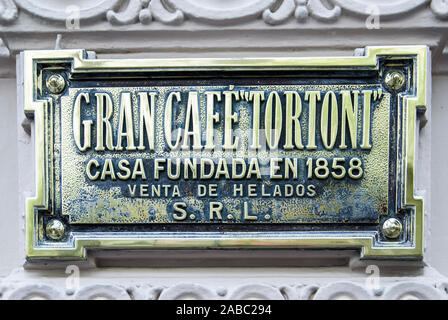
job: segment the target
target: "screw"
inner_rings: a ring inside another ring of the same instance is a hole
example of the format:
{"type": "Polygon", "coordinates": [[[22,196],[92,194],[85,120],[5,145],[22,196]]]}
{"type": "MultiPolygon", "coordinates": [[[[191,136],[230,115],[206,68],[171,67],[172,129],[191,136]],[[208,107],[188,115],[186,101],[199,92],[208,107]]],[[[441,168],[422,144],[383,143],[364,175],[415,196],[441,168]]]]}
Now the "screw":
{"type": "Polygon", "coordinates": [[[388,218],[383,224],[383,231],[384,235],[388,238],[396,238],[401,234],[402,230],[402,225],[400,221],[398,219],[394,218],[388,218]]]}
{"type": "Polygon", "coordinates": [[[65,87],[65,81],[63,77],[59,74],[53,74],[49,76],[46,81],[46,85],[50,92],[54,94],[58,94],[62,92],[65,87]]]}
{"type": "Polygon", "coordinates": [[[48,237],[54,240],[59,240],[63,237],[65,230],[64,224],[59,220],[55,219],[51,219],[47,224],[46,229],[46,233],[48,237]]]}
{"type": "Polygon", "coordinates": [[[390,71],[386,74],[385,79],[385,83],[387,87],[391,90],[398,90],[402,88],[405,82],[405,78],[403,73],[399,71],[390,71]]]}

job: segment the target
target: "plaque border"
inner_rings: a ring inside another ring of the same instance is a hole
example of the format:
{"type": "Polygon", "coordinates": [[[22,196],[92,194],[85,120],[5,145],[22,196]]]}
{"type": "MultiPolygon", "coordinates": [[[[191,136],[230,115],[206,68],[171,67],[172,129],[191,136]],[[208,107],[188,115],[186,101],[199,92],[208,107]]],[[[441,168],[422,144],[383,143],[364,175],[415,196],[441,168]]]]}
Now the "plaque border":
{"type": "Polygon", "coordinates": [[[417,121],[417,112],[426,110],[429,104],[428,97],[430,61],[429,47],[422,45],[416,46],[376,46],[366,47],[364,56],[342,57],[313,57],[212,59],[206,58],[184,59],[88,59],[86,50],[43,50],[22,52],[21,59],[23,74],[23,105],[26,116],[34,118],[34,140],[35,196],[26,199],[25,216],[26,259],[48,259],[53,258],[74,260],[87,259],[87,248],[104,249],[216,249],[223,248],[236,249],[274,248],[293,249],[360,249],[361,258],[394,259],[423,259],[423,239],[424,221],[423,198],[414,194],[417,138],[418,134],[417,121]],[[37,210],[50,210],[51,183],[46,175],[45,136],[45,109],[52,103],[51,99],[37,100],[38,75],[36,71],[36,63],[54,63],[71,62],[71,72],[92,73],[96,72],[175,71],[205,71],[284,70],[329,70],[353,68],[379,69],[378,57],[399,58],[412,58],[414,62],[414,73],[412,79],[416,88],[415,95],[401,95],[403,110],[403,126],[401,139],[404,146],[400,152],[402,156],[401,191],[403,207],[409,209],[411,220],[404,232],[409,232],[409,239],[407,243],[396,241],[378,242],[378,231],[348,232],[321,231],[315,232],[219,232],[178,232],[164,233],[150,232],[121,234],[109,232],[99,235],[71,234],[67,242],[59,243],[49,242],[44,245],[37,245],[38,234],[43,232],[42,225],[38,220],[37,210]]]}

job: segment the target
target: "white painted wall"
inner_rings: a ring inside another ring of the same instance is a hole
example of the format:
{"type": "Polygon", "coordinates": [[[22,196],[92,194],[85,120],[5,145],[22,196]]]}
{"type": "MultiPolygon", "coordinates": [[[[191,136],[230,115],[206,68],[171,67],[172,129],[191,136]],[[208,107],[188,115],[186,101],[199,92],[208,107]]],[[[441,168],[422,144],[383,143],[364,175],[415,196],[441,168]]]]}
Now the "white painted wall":
{"type": "Polygon", "coordinates": [[[15,79],[0,79],[0,110],[1,114],[0,119],[0,170],[1,172],[0,185],[0,277],[5,276],[11,272],[12,268],[19,266],[21,251],[17,244],[22,230],[20,214],[17,206],[18,202],[18,181],[17,148],[17,120],[16,112],[17,108],[16,97],[16,84],[15,79]]]}
{"type": "Polygon", "coordinates": [[[448,76],[434,76],[433,81],[432,104],[432,134],[431,151],[432,155],[431,168],[431,205],[432,209],[431,216],[431,264],[448,277],[448,205],[447,201],[448,183],[448,128],[447,124],[448,118],[448,76]]]}

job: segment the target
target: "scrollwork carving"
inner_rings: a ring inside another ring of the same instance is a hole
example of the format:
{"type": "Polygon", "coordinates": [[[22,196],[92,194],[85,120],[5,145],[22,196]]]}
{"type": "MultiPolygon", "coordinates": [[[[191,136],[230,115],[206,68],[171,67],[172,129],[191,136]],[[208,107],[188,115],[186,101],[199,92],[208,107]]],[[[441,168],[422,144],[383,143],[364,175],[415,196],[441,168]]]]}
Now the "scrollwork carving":
{"type": "Polygon", "coordinates": [[[166,289],[162,291],[159,297],[160,300],[182,300],[186,299],[205,300],[212,300],[217,299],[217,295],[211,290],[201,285],[195,284],[179,284],[172,287],[166,289]]]}
{"type": "Polygon", "coordinates": [[[63,295],[60,290],[54,287],[49,285],[39,284],[23,284],[18,287],[8,291],[6,293],[4,296],[4,299],[9,300],[58,300],[63,299],[63,295]]]}
{"type": "Polygon", "coordinates": [[[315,300],[362,300],[368,300],[372,298],[372,297],[368,290],[362,286],[358,284],[350,282],[336,282],[320,288],[317,292],[314,297],[315,300]]]}
{"type": "MultiPolygon", "coordinates": [[[[381,16],[390,16],[397,15],[409,12],[422,6],[430,0],[391,0],[387,2],[381,3],[374,2],[367,0],[331,0],[335,5],[339,6],[344,10],[363,16],[370,15],[368,8],[371,7],[375,7],[378,11],[381,16]]],[[[321,1],[319,0],[313,0],[316,1],[321,1]]]]}
{"type": "Polygon", "coordinates": [[[149,5],[150,10],[154,18],[158,21],[165,24],[172,25],[177,25],[183,22],[184,20],[184,15],[182,11],[177,9],[176,9],[172,11],[168,10],[164,4],[161,2],[164,0],[152,0],[149,5]]]}
{"type": "MultiPolygon", "coordinates": [[[[206,24],[221,25],[250,22],[261,18],[266,24],[273,25],[283,24],[290,20],[293,15],[297,22],[303,22],[309,17],[322,22],[336,22],[345,11],[364,18],[370,15],[372,11],[368,8],[375,7],[380,16],[390,17],[395,16],[404,16],[411,11],[420,10],[431,10],[437,18],[444,19],[448,17],[448,3],[443,0],[391,0],[387,2],[376,3],[369,0],[248,0],[244,1],[198,0],[100,0],[92,6],[91,2],[81,1],[77,4],[81,20],[89,20],[93,23],[106,19],[111,25],[148,24],[153,21],[168,25],[178,25],[186,20],[190,20],[206,24]]],[[[30,0],[0,0],[0,23],[12,22],[18,18],[18,8],[32,15],[51,21],[66,21],[66,5],[62,4],[55,6],[54,1],[42,0],[38,2],[30,0]]]]}
{"type": "MultiPolygon", "coordinates": [[[[17,6],[24,11],[34,16],[47,20],[61,22],[65,22],[68,15],[66,11],[68,6],[62,2],[55,6],[55,1],[43,0],[38,1],[30,0],[14,0],[17,6]]],[[[92,6],[92,2],[80,1],[76,6],[79,10],[80,21],[87,20],[101,21],[101,18],[105,16],[108,11],[116,8],[122,4],[123,0],[101,0],[96,2],[92,6]]],[[[131,1],[130,6],[136,4],[136,1],[131,1]]],[[[12,1],[10,0],[0,0],[3,1],[12,1]]]]}
{"type": "Polygon", "coordinates": [[[62,286],[23,281],[0,284],[0,299],[67,299],[84,300],[88,299],[147,300],[178,300],[191,299],[204,300],[227,299],[253,299],[286,300],[357,299],[361,300],[372,299],[384,299],[388,300],[405,299],[448,299],[447,282],[442,278],[439,282],[416,281],[401,281],[393,282],[383,286],[381,290],[375,292],[364,283],[351,281],[341,281],[322,284],[272,285],[261,283],[250,283],[242,285],[223,287],[193,283],[183,283],[165,286],[153,286],[149,284],[134,284],[129,286],[124,279],[122,284],[116,283],[92,283],[74,292],[69,292],[62,286]]]}
{"type": "Polygon", "coordinates": [[[76,293],[75,298],[77,300],[130,300],[130,297],[126,290],[118,286],[106,284],[96,284],[94,285],[90,285],[83,288],[76,293]]]}
{"type": "Polygon", "coordinates": [[[236,288],[233,292],[229,297],[230,300],[246,300],[251,299],[272,300],[283,300],[285,299],[282,295],[279,289],[267,285],[259,284],[250,284],[248,285],[244,285],[236,288]]]}
{"type": "Polygon", "coordinates": [[[448,17],[448,2],[444,0],[432,0],[430,6],[431,9],[437,17],[443,19],[448,17]]]}
{"type": "Polygon", "coordinates": [[[281,4],[277,10],[273,12],[269,8],[264,10],[263,13],[263,20],[267,23],[273,25],[280,24],[286,21],[294,12],[296,8],[296,4],[294,0],[286,0],[281,3],[281,4]]]}
{"type": "Polygon", "coordinates": [[[387,289],[384,294],[382,298],[386,300],[435,300],[446,299],[447,296],[443,297],[441,291],[430,285],[416,282],[403,282],[392,286],[387,289]]]}
{"type": "Polygon", "coordinates": [[[17,19],[18,15],[18,10],[13,0],[0,0],[0,23],[9,23],[17,19]]]}
{"type": "Polygon", "coordinates": [[[142,9],[143,9],[143,5],[141,0],[130,0],[127,6],[124,10],[120,12],[116,12],[113,10],[109,10],[107,13],[107,19],[111,24],[118,25],[125,25],[134,23],[138,21],[139,15],[142,9]]]}
{"type": "Polygon", "coordinates": [[[321,0],[308,0],[307,5],[311,16],[316,19],[320,21],[327,21],[327,22],[336,20],[341,14],[341,9],[342,8],[337,5],[336,5],[332,8],[331,9],[324,5],[321,0]]]}

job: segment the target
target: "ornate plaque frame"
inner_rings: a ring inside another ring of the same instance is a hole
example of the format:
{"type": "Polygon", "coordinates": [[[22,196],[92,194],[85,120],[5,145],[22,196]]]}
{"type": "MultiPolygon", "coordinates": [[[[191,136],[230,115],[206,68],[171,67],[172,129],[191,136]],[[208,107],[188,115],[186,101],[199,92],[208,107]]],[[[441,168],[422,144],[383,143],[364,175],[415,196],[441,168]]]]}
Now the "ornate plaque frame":
{"type": "Polygon", "coordinates": [[[429,49],[425,46],[398,46],[394,47],[366,47],[364,56],[323,58],[264,58],[242,59],[156,59],[114,60],[88,59],[85,50],[25,51],[22,55],[24,109],[27,116],[34,118],[35,168],[36,195],[26,200],[26,255],[28,259],[85,259],[89,248],[102,249],[203,249],[237,248],[242,249],[268,248],[360,249],[362,258],[378,258],[421,259],[423,255],[423,199],[415,195],[415,179],[416,149],[418,133],[417,113],[425,111],[428,104],[429,49]],[[51,178],[53,145],[47,133],[53,128],[47,121],[47,112],[55,102],[52,96],[38,97],[38,92],[42,90],[44,80],[40,71],[42,66],[48,66],[56,70],[62,66],[69,66],[71,78],[81,73],[86,74],[103,73],[112,78],[115,73],[134,75],[140,72],[190,72],[260,71],[291,70],[329,72],[336,70],[359,71],[367,70],[382,73],[379,60],[392,62],[405,60],[410,62],[412,73],[405,79],[414,89],[411,95],[397,94],[397,104],[402,107],[402,126],[396,135],[400,145],[397,163],[397,202],[399,206],[396,215],[402,215],[404,236],[397,240],[385,239],[380,224],[373,230],[343,230],[295,231],[181,232],[116,232],[112,230],[101,232],[75,232],[67,230],[63,241],[52,241],[44,236],[44,216],[52,216],[54,205],[53,182],[51,178]]]}

